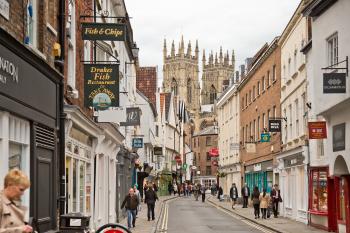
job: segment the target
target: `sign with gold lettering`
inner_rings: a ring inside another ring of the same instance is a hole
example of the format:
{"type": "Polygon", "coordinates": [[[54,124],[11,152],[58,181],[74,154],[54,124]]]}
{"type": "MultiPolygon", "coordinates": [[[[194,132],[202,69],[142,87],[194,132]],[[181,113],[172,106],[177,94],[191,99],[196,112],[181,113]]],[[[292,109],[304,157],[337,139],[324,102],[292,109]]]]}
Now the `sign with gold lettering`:
{"type": "Polygon", "coordinates": [[[85,40],[97,40],[118,41],[125,41],[126,39],[126,28],[125,24],[99,23],[82,23],[82,39],[85,40]]]}
{"type": "Polygon", "coordinates": [[[119,107],[119,65],[115,64],[85,64],[84,67],[85,84],[84,87],[84,102],[86,107],[94,107],[100,110],[105,110],[110,107],[119,107]]]}

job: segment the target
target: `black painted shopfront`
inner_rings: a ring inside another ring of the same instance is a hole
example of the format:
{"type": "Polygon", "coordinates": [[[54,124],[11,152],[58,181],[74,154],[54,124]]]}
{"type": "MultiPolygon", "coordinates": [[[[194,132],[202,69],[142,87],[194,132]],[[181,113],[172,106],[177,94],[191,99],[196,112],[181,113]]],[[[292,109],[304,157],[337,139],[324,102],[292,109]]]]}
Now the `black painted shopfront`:
{"type": "Polygon", "coordinates": [[[59,202],[59,178],[59,154],[64,155],[64,153],[59,153],[60,104],[63,99],[61,93],[63,78],[60,74],[25,46],[13,38],[0,28],[0,113],[6,121],[1,123],[7,127],[6,122],[10,122],[8,128],[8,135],[3,133],[4,142],[8,142],[10,149],[6,149],[6,145],[2,145],[5,151],[9,151],[9,155],[3,153],[0,157],[9,157],[1,161],[7,161],[8,166],[4,165],[0,167],[1,171],[0,178],[12,167],[19,167],[30,175],[31,185],[28,197],[29,211],[29,216],[34,217],[41,232],[57,229],[57,217],[59,202]],[[11,152],[13,137],[24,138],[19,134],[28,135],[28,143],[21,146],[17,154],[11,152]],[[20,162],[22,158],[25,162],[20,162]],[[11,155],[16,154],[17,157],[11,155]]]}

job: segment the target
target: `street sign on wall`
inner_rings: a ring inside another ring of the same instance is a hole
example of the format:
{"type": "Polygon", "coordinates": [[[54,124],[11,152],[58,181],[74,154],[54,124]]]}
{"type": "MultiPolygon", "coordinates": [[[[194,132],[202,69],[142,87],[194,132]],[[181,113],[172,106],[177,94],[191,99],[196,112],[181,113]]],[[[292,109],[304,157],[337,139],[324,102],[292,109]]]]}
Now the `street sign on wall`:
{"type": "Polygon", "coordinates": [[[323,93],[346,93],[346,73],[324,73],[323,76],[323,93]]]}
{"type": "Polygon", "coordinates": [[[154,155],[162,155],[163,151],[162,153],[162,147],[154,147],[153,151],[154,149],[154,155]]]}
{"type": "Polygon", "coordinates": [[[99,110],[104,110],[110,107],[119,107],[119,64],[84,64],[84,99],[85,107],[94,107],[99,110]]]}
{"type": "Polygon", "coordinates": [[[327,138],[327,134],[326,123],[325,121],[319,121],[317,122],[308,122],[309,135],[309,139],[323,139],[327,138]]]}
{"type": "Polygon", "coordinates": [[[85,40],[97,40],[118,41],[125,41],[126,39],[126,26],[125,24],[105,23],[82,23],[82,39],[85,40]]]}

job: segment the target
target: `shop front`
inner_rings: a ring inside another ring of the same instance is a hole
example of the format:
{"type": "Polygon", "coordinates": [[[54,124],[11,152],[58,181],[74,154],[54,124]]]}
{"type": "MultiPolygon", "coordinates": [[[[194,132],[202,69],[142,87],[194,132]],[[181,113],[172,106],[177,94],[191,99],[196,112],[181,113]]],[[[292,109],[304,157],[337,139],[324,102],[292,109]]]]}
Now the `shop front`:
{"type": "Polygon", "coordinates": [[[272,188],[273,184],[273,162],[274,161],[271,160],[267,161],[263,161],[263,162],[245,166],[245,182],[250,189],[252,191],[255,186],[259,187],[259,191],[262,191],[264,187],[268,191],[266,192],[270,192],[272,188]]]}
{"type": "Polygon", "coordinates": [[[302,146],[280,153],[277,157],[278,165],[279,181],[279,185],[283,201],[281,204],[281,208],[280,214],[285,217],[286,217],[308,224],[308,178],[308,155],[307,157],[308,149],[306,146],[302,146]]]}
{"type": "Polygon", "coordinates": [[[59,153],[60,107],[60,102],[63,98],[60,93],[63,77],[44,61],[30,51],[0,28],[0,161],[0,186],[3,187],[3,178],[9,170],[16,167],[22,170],[30,177],[31,187],[24,195],[22,203],[30,209],[25,218],[32,217],[37,221],[40,232],[57,229],[58,197],[59,153]]]}

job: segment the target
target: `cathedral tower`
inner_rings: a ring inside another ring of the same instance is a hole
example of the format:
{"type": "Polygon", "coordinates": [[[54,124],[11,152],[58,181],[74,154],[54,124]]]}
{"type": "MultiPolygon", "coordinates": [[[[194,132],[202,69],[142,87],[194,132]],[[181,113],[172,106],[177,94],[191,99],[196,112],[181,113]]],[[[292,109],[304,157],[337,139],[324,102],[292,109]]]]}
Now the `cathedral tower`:
{"type": "Polygon", "coordinates": [[[199,75],[199,69],[198,65],[199,55],[198,41],[196,41],[194,52],[194,55],[192,47],[190,40],[187,46],[187,50],[185,50],[184,40],[182,36],[178,49],[178,53],[175,53],[175,46],[174,41],[172,41],[170,55],[168,55],[167,50],[167,43],[164,39],[163,52],[163,92],[174,92],[175,96],[178,96],[179,99],[185,102],[188,110],[193,114],[199,111],[200,94],[199,75]]]}
{"type": "Polygon", "coordinates": [[[229,86],[230,79],[233,77],[235,69],[235,60],[234,51],[232,51],[232,55],[231,59],[228,51],[224,55],[222,51],[222,47],[220,46],[219,57],[216,52],[215,57],[212,51],[208,56],[208,64],[206,60],[205,51],[203,51],[202,65],[203,71],[202,76],[202,80],[201,103],[203,105],[214,104],[215,99],[229,86]]]}

